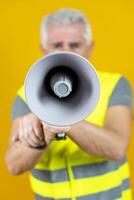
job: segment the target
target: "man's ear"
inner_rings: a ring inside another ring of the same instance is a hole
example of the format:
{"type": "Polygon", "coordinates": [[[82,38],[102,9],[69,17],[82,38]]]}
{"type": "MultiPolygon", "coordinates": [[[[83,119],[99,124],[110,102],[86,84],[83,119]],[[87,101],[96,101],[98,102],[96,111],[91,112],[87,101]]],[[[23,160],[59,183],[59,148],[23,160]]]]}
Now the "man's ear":
{"type": "Polygon", "coordinates": [[[46,49],[46,47],[45,49],[41,43],[40,44],[40,48],[43,53],[43,54],[47,54],[48,53],[46,49]]]}

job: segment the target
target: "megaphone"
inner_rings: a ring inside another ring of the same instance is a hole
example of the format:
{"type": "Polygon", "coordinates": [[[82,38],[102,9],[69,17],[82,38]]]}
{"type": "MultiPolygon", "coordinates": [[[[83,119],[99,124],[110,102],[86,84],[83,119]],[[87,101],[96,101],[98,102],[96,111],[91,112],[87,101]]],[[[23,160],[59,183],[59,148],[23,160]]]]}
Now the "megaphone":
{"type": "Polygon", "coordinates": [[[31,111],[41,120],[51,125],[58,126],[69,126],[77,123],[81,121],[87,117],[93,110],[96,106],[99,99],[100,93],[100,86],[98,77],[96,72],[94,68],[91,63],[81,56],[77,54],[68,52],[60,52],[56,53],[51,53],[43,57],[33,64],[28,73],[26,77],[24,85],[25,91],[25,95],[27,104],[31,111]]]}

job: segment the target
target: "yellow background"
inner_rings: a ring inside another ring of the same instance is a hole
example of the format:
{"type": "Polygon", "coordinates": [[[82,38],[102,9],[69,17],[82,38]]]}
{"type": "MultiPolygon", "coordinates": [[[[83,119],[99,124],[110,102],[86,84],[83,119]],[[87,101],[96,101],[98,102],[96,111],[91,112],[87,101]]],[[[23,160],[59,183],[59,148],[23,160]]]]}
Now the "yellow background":
{"type": "MultiPolygon", "coordinates": [[[[42,55],[39,46],[39,29],[42,16],[47,14],[57,9],[65,7],[70,7],[83,10],[90,19],[93,29],[95,44],[95,48],[92,56],[91,61],[98,70],[104,70],[114,72],[119,72],[125,75],[130,81],[133,86],[134,84],[134,56],[132,51],[134,44],[134,1],[130,0],[62,0],[0,0],[0,91],[1,95],[0,102],[0,199],[5,200],[19,200],[32,200],[33,198],[29,185],[27,174],[19,177],[14,177],[9,174],[4,163],[4,156],[9,136],[10,122],[10,113],[12,102],[18,88],[22,84],[29,66],[42,55]]],[[[131,174],[133,187],[134,189],[134,160],[133,156],[134,136],[132,136],[128,152],[131,169],[131,174]]]]}

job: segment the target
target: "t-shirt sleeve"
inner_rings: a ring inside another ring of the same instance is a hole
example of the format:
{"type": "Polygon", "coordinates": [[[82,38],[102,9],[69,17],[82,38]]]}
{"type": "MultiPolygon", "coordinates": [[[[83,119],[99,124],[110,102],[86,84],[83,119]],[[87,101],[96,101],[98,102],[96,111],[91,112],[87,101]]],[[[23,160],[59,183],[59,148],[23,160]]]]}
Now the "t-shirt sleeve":
{"type": "Polygon", "coordinates": [[[15,118],[23,116],[29,113],[30,112],[31,112],[29,108],[25,102],[18,96],[16,96],[16,97],[13,104],[12,108],[12,112],[11,115],[12,119],[16,119],[15,118]]]}
{"type": "Polygon", "coordinates": [[[115,105],[125,105],[131,108],[132,108],[133,97],[132,93],[132,89],[129,82],[128,81],[125,77],[121,77],[113,91],[111,97],[110,96],[108,107],[115,105]]]}

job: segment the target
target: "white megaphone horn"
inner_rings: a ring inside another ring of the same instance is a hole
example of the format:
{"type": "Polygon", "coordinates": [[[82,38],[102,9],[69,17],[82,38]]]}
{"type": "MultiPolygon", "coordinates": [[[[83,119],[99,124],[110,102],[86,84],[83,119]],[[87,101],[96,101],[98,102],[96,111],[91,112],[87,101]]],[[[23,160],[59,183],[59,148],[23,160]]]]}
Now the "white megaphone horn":
{"type": "MultiPolygon", "coordinates": [[[[25,95],[27,104],[32,112],[41,120],[51,125],[60,126],[67,126],[72,125],[79,122],[87,117],[93,110],[96,106],[99,99],[100,93],[100,86],[98,77],[96,72],[94,68],[91,63],[81,56],[73,53],[67,52],[58,52],[49,54],[43,57],[33,64],[26,77],[25,82],[25,95]]],[[[58,134],[59,138],[62,135],[58,134]]]]}

